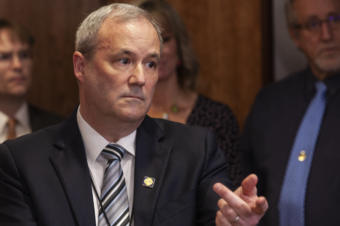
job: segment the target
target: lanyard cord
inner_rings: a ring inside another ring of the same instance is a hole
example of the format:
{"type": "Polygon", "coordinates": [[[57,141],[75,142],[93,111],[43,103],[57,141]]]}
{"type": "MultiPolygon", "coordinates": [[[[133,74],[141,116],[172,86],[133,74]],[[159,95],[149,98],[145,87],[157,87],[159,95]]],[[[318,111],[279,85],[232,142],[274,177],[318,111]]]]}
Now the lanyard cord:
{"type": "MultiPolygon", "coordinates": [[[[104,209],[103,206],[102,202],[100,198],[97,190],[92,177],[92,174],[89,168],[90,174],[91,184],[95,192],[96,197],[99,203],[101,210],[102,208],[103,214],[104,216],[108,226],[111,226],[110,222],[104,209]]],[[[132,221],[134,213],[134,212],[133,210],[129,221],[129,225],[132,225],[132,221]]]]}
{"type": "Polygon", "coordinates": [[[92,173],[90,178],[91,180],[91,184],[95,192],[97,200],[98,200],[99,204],[104,216],[108,226],[111,226],[109,220],[103,207],[102,202],[100,198],[97,190],[95,186],[92,178],[92,173]]]}

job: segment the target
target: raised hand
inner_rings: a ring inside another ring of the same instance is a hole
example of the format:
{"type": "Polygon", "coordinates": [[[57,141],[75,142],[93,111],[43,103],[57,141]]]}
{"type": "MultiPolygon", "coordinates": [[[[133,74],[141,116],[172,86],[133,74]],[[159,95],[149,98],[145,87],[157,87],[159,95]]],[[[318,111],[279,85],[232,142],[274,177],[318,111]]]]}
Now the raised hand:
{"type": "Polygon", "coordinates": [[[241,186],[233,192],[229,189],[220,183],[216,183],[213,187],[214,191],[222,198],[218,202],[219,209],[216,215],[215,221],[217,226],[226,226],[235,225],[250,226],[258,224],[258,223],[265,213],[268,208],[268,203],[264,197],[257,197],[257,189],[256,187],[258,180],[257,176],[255,174],[251,174],[243,180],[241,186]]]}

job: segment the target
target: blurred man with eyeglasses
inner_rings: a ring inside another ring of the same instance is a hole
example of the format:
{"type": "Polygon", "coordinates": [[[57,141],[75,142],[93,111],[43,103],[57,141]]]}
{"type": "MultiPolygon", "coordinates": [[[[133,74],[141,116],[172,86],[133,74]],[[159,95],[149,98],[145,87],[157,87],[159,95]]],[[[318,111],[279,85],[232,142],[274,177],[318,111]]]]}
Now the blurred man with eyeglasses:
{"type": "Polygon", "coordinates": [[[266,196],[271,207],[263,219],[261,225],[298,226],[340,225],[340,219],[338,211],[338,204],[340,200],[340,180],[337,175],[340,168],[340,67],[340,0],[286,0],[285,6],[288,27],[291,37],[298,49],[302,50],[308,61],[307,69],[295,73],[288,77],[261,90],[256,99],[245,126],[241,142],[241,150],[244,155],[244,166],[247,172],[253,172],[259,175],[259,193],[266,196]]]}
{"type": "Polygon", "coordinates": [[[0,18],[0,143],[8,139],[12,139],[58,122],[62,119],[55,115],[40,109],[26,102],[27,93],[31,83],[31,75],[33,63],[32,56],[32,49],[34,41],[33,37],[23,28],[8,21],[8,20],[0,18]]]}

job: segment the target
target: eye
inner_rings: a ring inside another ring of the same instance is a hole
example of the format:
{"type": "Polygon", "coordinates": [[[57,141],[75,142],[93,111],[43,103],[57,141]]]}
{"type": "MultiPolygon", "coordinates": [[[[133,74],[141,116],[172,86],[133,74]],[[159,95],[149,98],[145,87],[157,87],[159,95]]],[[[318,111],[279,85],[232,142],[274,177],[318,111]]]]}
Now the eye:
{"type": "Polygon", "coordinates": [[[131,60],[128,58],[123,58],[119,59],[119,61],[120,63],[125,65],[131,63],[131,60]]]}
{"type": "Polygon", "coordinates": [[[163,37],[162,35],[163,43],[166,43],[172,40],[173,36],[171,35],[164,35],[163,37]]]}
{"type": "Polygon", "coordinates": [[[157,68],[157,63],[155,61],[151,61],[151,62],[146,63],[146,66],[149,68],[157,68]]]}
{"type": "Polygon", "coordinates": [[[335,15],[337,16],[331,16],[330,15],[329,20],[335,23],[340,23],[340,15],[335,15]]]}
{"type": "Polygon", "coordinates": [[[163,42],[165,43],[169,41],[170,41],[171,37],[169,36],[165,36],[167,37],[163,37],[163,42]]]}
{"type": "Polygon", "coordinates": [[[322,22],[319,20],[314,20],[306,22],[305,26],[306,28],[311,30],[318,29],[321,25],[322,22]]]}
{"type": "Polygon", "coordinates": [[[0,53],[0,60],[3,61],[10,60],[12,57],[12,53],[0,53]]]}
{"type": "Polygon", "coordinates": [[[26,50],[22,51],[21,50],[18,54],[19,58],[23,60],[26,59],[30,58],[31,56],[30,52],[26,50]]]}

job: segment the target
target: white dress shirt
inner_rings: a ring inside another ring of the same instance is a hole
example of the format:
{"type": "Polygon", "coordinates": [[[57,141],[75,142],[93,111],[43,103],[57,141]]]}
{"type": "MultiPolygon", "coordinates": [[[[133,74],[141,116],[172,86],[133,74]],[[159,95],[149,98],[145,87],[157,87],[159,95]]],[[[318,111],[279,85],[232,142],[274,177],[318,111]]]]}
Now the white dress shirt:
{"type": "MultiPolygon", "coordinates": [[[[31,133],[31,128],[29,119],[28,106],[26,102],[25,103],[21,105],[21,106],[14,116],[14,117],[17,121],[16,128],[16,136],[18,137],[26,134],[31,133]]],[[[0,111],[0,143],[4,142],[7,138],[8,128],[7,124],[9,117],[4,113],[0,111]]]]}
{"type": "MultiPolygon", "coordinates": [[[[104,173],[107,165],[107,161],[100,155],[102,150],[106,147],[106,145],[113,142],[108,141],[89,125],[80,114],[79,107],[77,114],[77,120],[80,131],[84,145],[88,164],[95,187],[92,191],[96,221],[96,225],[98,225],[98,221],[99,201],[97,197],[94,189],[98,192],[99,198],[101,195],[101,189],[103,181],[104,173]]],[[[127,136],[120,139],[116,143],[124,147],[128,151],[121,160],[121,164],[127,188],[128,194],[130,217],[132,213],[133,203],[134,177],[135,151],[135,146],[136,130],[127,136]]]]}

